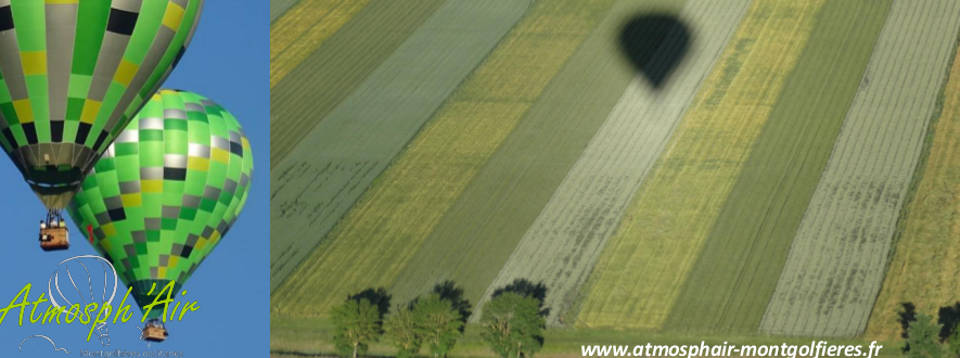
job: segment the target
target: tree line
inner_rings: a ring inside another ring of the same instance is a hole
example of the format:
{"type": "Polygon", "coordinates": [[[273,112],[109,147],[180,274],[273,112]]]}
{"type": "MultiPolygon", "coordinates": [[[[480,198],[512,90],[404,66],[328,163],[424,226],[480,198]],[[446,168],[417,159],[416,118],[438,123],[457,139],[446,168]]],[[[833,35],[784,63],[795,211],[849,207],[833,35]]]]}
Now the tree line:
{"type": "Polygon", "coordinates": [[[904,302],[898,312],[899,322],[903,330],[901,336],[904,340],[903,350],[906,357],[915,358],[960,358],[960,319],[960,301],[953,305],[941,307],[938,312],[938,318],[935,322],[931,315],[916,312],[916,306],[909,302],[904,302]]]}
{"type": "MultiPolygon", "coordinates": [[[[450,280],[438,284],[427,294],[402,305],[390,306],[391,297],[384,288],[368,289],[349,296],[343,303],[332,308],[330,317],[334,327],[333,341],[340,356],[356,358],[366,353],[370,344],[385,339],[394,347],[398,358],[407,358],[415,356],[425,349],[434,358],[445,358],[465,332],[467,320],[472,314],[470,302],[464,298],[463,290],[450,280]]],[[[545,319],[550,310],[542,306],[546,295],[546,286],[519,279],[502,288],[497,289],[485,304],[477,327],[484,342],[501,358],[530,358],[542,348],[544,341],[545,319]]]]}

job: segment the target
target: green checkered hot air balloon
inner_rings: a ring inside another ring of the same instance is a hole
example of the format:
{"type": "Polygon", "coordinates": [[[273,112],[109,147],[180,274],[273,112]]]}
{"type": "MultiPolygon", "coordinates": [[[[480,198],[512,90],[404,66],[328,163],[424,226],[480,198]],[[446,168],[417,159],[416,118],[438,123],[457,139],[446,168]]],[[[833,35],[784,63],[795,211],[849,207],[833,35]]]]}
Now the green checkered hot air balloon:
{"type": "MultiPolygon", "coordinates": [[[[96,250],[114,264],[120,278],[132,289],[132,295],[141,308],[153,301],[157,292],[172,280],[175,284],[174,292],[179,294],[180,288],[231,227],[244,205],[250,186],[253,161],[250,145],[239,124],[232,115],[210,100],[195,93],[161,89],[143,108],[106,151],[83,182],[68,209],[70,216],[85,231],[92,230],[92,243],[96,250]],[[147,295],[154,284],[156,288],[153,295],[147,295]]],[[[145,318],[158,319],[163,313],[153,310],[145,318]]]]}
{"type": "Polygon", "coordinates": [[[53,215],[55,227],[61,209],[65,207],[89,168],[146,100],[153,95],[179,60],[191,38],[201,13],[203,0],[0,0],[0,144],[49,211],[47,225],[53,215]]]}

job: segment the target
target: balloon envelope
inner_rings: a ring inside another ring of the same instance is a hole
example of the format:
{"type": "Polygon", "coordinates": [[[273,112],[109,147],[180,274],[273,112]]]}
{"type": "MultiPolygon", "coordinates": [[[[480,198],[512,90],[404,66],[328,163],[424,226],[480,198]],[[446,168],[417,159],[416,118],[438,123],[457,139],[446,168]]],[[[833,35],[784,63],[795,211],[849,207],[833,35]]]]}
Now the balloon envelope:
{"type": "Polygon", "coordinates": [[[0,143],[34,191],[49,209],[63,209],[89,168],[146,100],[154,94],[182,55],[193,33],[201,12],[202,0],[93,0],[71,1],[0,0],[0,143]]]}
{"type": "MultiPolygon", "coordinates": [[[[93,232],[93,245],[97,251],[113,263],[122,281],[134,289],[132,293],[141,308],[154,300],[147,294],[155,283],[154,296],[171,280],[175,281],[174,295],[227,232],[236,219],[245,202],[250,186],[253,160],[249,143],[236,119],[217,104],[197,94],[170,90],[162,90],[153,97],[106,151],[86,178],[68,208],[69,214],[85,233],[89,224],[93,232]]],[[[157,318],[161,313],[154,309],[147,318],[157,318]]]]}

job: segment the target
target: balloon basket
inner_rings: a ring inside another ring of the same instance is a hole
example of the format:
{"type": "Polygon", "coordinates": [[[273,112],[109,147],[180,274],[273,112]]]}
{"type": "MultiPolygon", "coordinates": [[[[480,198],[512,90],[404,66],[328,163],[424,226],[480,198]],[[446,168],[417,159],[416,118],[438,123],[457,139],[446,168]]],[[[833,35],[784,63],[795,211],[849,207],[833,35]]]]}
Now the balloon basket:
{"type": "Polygon", "coordinates": [[[168,334],[166,330],[163,325],[157,322],[148,322],[142,331],[142,339],[147,341],[156,342],[163,342],[167,338],[168,334]]]}
{"type": "Polygon", "coordinates": [[[44,228],[40,229],[39,238],[40,236],[40,245],[43,250],[46,251],[65,250],[69,248],[69,244],[68,229],[65,227],[54,227],[52,228],[44,228]]]}

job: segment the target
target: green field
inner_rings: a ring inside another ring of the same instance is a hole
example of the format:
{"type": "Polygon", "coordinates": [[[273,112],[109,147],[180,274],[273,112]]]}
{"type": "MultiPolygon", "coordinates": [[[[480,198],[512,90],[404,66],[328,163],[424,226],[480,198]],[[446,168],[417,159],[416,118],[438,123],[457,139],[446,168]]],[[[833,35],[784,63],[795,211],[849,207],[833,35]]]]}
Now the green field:
{"type": "Polygon", "coordinates": [[[492,282],[520,240],[595,134],[634,76],[634,69],[618,52],[616,33],[628,16],[636,12],[656,10],[677,12],[682,8],[683,2],[659,0],[626,0],[618,2],[557,75],[522,120],[510,134],[436,226],[390,288],[396,297],[402,300],[413,298],[443,280],[453,280],[464,287],[466,296],[474,303],[492,282]]]}
{"type": "Polygon", "coordinates": [[[902,302],[913,302],[918,311],[933,314],[941,307],[960,301],[960,290],[956,290],[956,279],[960,274],[960,248],[955,239],[960,232],[960,155],[960,62],[959,53],[954,56],[948,83],[936,100],[943,110],[935,119],[926,139],[925,152],[928,156],[920,164],[912,202],[904,210],[905,218],[901,219],[895,250],[879,295],[873,309],[865,336],[875,339],[892,339],[899,336],[901,330],[896,314],[902,302]]]}
{"type": "Polygon", "coordinates": [[[879,2],[870,0],[842,1],[828,0],[819,13],[806,47],[801,54],[749,155],[689,275],[664,325],[669,329],[687,331],[751,332],[756,330],[777,282],[793,237],[829,157],[844,117],[854,97],[889,8],[890,1],[879,2]]]}
{"type": "Polygon", "coordinates": [[[401,2],[386,0],[374,0],[353,17],[306,58],[292,65],[272,58],[271,91],[271,168],[278,168],[283,160],[309,133],[349,96],[393,53],[443,4],[446,0],[409,0],[401,2]],[[274,71],[286,72],[282,79],[274,80],[274,71]]]}
{"type": "Polygon", "coordinates": [[[499,0],[480,2],[465,0],[453,0],[445,3],[361,84],[320,122],[289,155],[271,169],[271,206],[271,288],[276,287],[303,260],[389,163],[394,156],[404,147],[449,95],[486,56],[527,10],[527,1],[499,0]]]}
{"type": "Polygon", "coordinates": [[[275,312],[287,314],[294,309],[320,315],[344,295],[370,287],[389,285],[457,197],[526,112],[612,4],[612,0],[565,0],[534,3],[529,12],[438,112],[426,127],[337,226],[321,246],[311,254],[295,275],[304,278],[278,289],[272,296],[275,312]],[[343,280],[325,280],[324,277],[341,277],[343,280]],[[318,292],[310,296],[305,292],[318,292]]]}
{"type": "Polygon", "coordinates": [[[700,84],[712,68],[725,44],[737,27],[750,1],[730,1],[721,3],[708,1],[689,1],[679,15],[701,25],[700,31],[704,35],[696,40],[689,52],[690,60],[683,63],[674,71],[673,80],[656,94],[645,77],[638,76],[628,86],[605,120],[538,216],[527,230],[493,282],[487,287],[481,299],[480,305],[497,289],[521,278],[544,283],[551,289],[545,304],[551,308],[549,322],[553,325],[564,325],[564,317],[571,308],[608,238],[616,227],[633,194],[661,152],[668,138],[696,93],[700,84]]]}
{"type": "MultiPolygon", "coordinates": [[[[491,292],[519,278],[546,285],[549,328],[544,356],[579,356],[579,344],[691,343],[701,339],[750,343],[829,337],[855,343],[874,338],[887,342],[886,356],[897,355],[899,328],[894,312],[900,302],[913,301],[927,314],[960,298],[953,282],[958,271],[956,204],[960,198],[956,133],[960,127],[960,65],[946,82],[960,32],[960,2],[941,0],[920,3],[904,0],[304,0],[274,2],[271,58],[273,169],[271,177],[271,354],[276,357],[322,355],[332,351],[328,310],[353,292],[383,286],[391,296],[391,305],[404,304],[448,279],[463,288],[476,320],[491,292]],[[629,41],[647,41],[647,68],[670,64],[687,35],[661,22],[633,33],[626,30],[648,14],[673,19],[689,30],[689,46],[663,85],[653,85],[628,59],[629,41]]],[[[491,356],[472,323],[453,356],[491,356]]],[[[390,357],[394,350],[378,342],[369,354],[390,357]]]]}
{"type": "MultiPolygon", "coordinates": [[[[607,344],[612,345],[634,345],[649,342],[657,344],[678,344],[687,345],[704,341],[708,344],[722,344],[726,342],[730,344],[757,344],[778,345],[782,343],[795,344],[809,344],[811,340],[804,338],[763,337],[737,335],[689,335],[669,334],[646,331],[629,331],[606,329],[551,328],[546,331],[544,349],[536,354],[536,357],[572,358],[581,357],[581,345],[607,344]]],[[[289,358],[309,356],[329,356],[334,347],[325,339],[332,334],[332,328],[329,322],[323,319],[307,318],[298,320],[280,319],[271,321],[272,347],[271,358],[289,358]]],[[[464,337],[456,345],[450,355],[457,357],[490,357],[495,356],[483,342],[477,326],[468,323],[464,337]]],[[[385,342],[381,341],[370,346],[369,356],[392,356],[396,351],[385,342]]],[[[884,346],[882,357],[900,357],[897,342],[881,341],[884,346]]],[[[859,339],[831,339],[830,344],[870,344],[859,339]]]]}
{"type": "Polygon", "coordinates": [[[882,282],[899,213],[916,166],[927,130],[927,119],[934,115],[934,109],[956,41],[956,31],[939,31],[939,29],[960,29],[960,2],[946,0],[927,3],[923,8],[902,2],[895,2],[877,44],[856,98],[850,108],[830,159],[799,228],[776,290],[768,306],[761,328],[765,333],[792,335],[854,336],[863,332],[882,282]],[[915,63],[914,67],[904,68],[903,63],[915,63]]]}
{"type": "MultiPolygon", "coordinates": [[[[284,13],[284,15],[271,24],[270,87],[274,86],[315,51],[323,43],[369,3],[369,0],[304,0],[284,13]]],[[[366,46],[355,46],[361,48],[366,46]]]]}
{"type": "Polygon", "coordinates": [[[300,0],[270,0],[270,18],[272,22],[285,13],[288,9],[296,4],[300,0]]]}
{"type": "Polygon", "coordinates": [[[593,271],[577,321],[578,326],[659,329],[671,308],[680,288],[702,245],[749,152],[803,47],[815,16],[823,2],[800,4],[790,0],[753,2],[725,52],[676,130],[669,145],[628,208],[615,235],[611,238],[593,271]]]}

